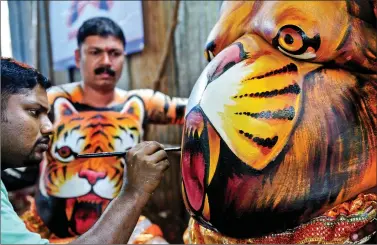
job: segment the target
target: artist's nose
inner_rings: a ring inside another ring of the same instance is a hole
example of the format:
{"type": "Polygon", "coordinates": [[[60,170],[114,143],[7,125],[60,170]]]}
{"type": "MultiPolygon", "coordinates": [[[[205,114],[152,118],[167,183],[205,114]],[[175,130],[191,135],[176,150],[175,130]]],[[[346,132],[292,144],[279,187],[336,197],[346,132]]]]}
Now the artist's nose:
{"type": "Polygon", "coordinates": [[[52,134],[53,132],[53,127],[52,123],[48,117],[47,115],[41,118],[42,122],[41,121],[41,126],[40,130],[42,135],[47,136],[52,134]]]}

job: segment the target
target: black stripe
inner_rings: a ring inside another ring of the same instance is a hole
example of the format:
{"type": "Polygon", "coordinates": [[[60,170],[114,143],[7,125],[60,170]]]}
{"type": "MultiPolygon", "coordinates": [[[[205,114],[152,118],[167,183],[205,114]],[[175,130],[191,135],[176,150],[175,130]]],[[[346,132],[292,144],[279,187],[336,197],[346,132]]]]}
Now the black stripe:
{"type": "Polygon", "coordinates": [[[98,123],[96,124],[90,124],[85,127],[85,129],[88,128],[94,128],[98,126],[105,127],[111,127],[115,128],[115,126],[111,124],[106,124],[98,123]]]}
{"type": "MultiPolygon", "coordinates": [[[[52,178],[52,174],[48,174],[48,179],[51,185],[52,185],[56,187],[59,187],[53,182],[52,178]]],[[[57,173],[56,175],[57,171],[55,170],[51,172],[55,173],[56,178],[58,178],[57,173]]]]}
{"type": "Polygon", "coordinates": [[[89,119],[89,120],[94,119],[106,119],[106,117],[100,114],[96,114],[96,115],[90,118],[89,119]]]}
{"type": "Polygon", "coordinates": [[[242,112],[237,112],[234,114],[239,115],[244,115],[249,116],[253,118],[257,118],[274,119],[282,119],[293,120],[295,113],[294,107],[291,106],[291,107],[281,110],[273,111],[263,111],[258,113],[242,112]]]}
{"type": "Polygon", "coordinates": [[[271,138],[266,138],[254,137],[253,134],[242,131],[244,130],[239,130],[239,133],[244,135],[247,138],[251,140],[257,144],[257,145],[270,148],[270,149],[274,147],[276,144],[278,140],[278,136],[274,136],[271,140],[271,138]]]}
{"type": "Polygon", "coordinates": [[[108,138],[108,136],[101,130],[97,130],[99,131],[94,132],[91,137],[93,137],[97,135],[98,134],[100,134],[104,136],[104,138],[105,136],[107,140],[108,138]]]}
{"type": "MultiPolygon", "coordinates": [[[[123,178],[119,177],[119,178],[115,185],[114,184],[114,188],[117,188],[122,182],[123,178]]],[[[116,174],[116,176],[117,176],[117,175],[116,174]]]]}
{"type": "Polygon", "coordinates": [[[63,176],[65,180],[66,178],[67,170],[67,166],[63,166],[62,170],[63,168],[63,176]]]}
{"type": "Polygon", "coordinates": [[[272,76],[280,74],[282,74],[290,72],[297,72],[298,70],[297,66],[295,64],[291,63],[279,69],[274,70],[266,73],[262,75],[257,76],[247,79],[243,80],[242,82],[248,81],[256,79],[261,79],[272,76]]]}
{"type": "Polygon", "coordinates": [[[114,149],[114,147],[113,146],[109,141],[108,145],[113,151],[114,149]]]}
{"type": "Polygon", "coordinates": [[[101,152],[103,152],[102,148],[99,146],[98,145],[95,149],[94,153],[101,152]]]}
{"type": "Polygon", "coordinates": [[[115,176],[116,178],[119,173],[120,175],[120,170],[117,169],[117,168],[113,168],[115,169],[115,173],[110,179],[111,182],[114,178],[115,180],[115,176]]]}
{"type": "Polygon", "coordinates": [[[113,136],[114,139],[117,139],[121,141],[122,144],[123,142],[123,140],[118,136],[113,136]]]}
{"type": "Polygon", "coordinates": [[[70,122],[75,121],[80,121],[85,119],[82,117],[76,117],[78,118],[74,118],[70,120],[70,122]]]}
{"type": "Polygon", "coordinates": [[[85,151],[91,147],[91,144],[89,144],[85,146],[84,151],[85,151]]]}
{"type": "Polygon", "coordinates": [[[72,134],[73,131],[78,130],[79,130],[81,126],[79,125],[73,128],[72,129],[70,133],[72,134]]]}
{"type": "Polygon", "coordinates": [[[180,104],[176,106],[176,120],[179,120],[183,118],[184,116],[185,111],[186,107],[186,105],[180,105],[180,104]]]}
{"type": "Polygon", "coordinates": [[[65,126],[63,123],[62,125],[58,126],[57,131],[57,136],[58,138],[60,133],[61,133],[65,126]]]}
{"type": "Polygon", "coordinates": [[[115,119],[119,120],[123,120],[127,118],[125,117],[118,117],[115,119]]]}
{"type": "Polygon", "coordinates": [[[126,132],[127,133],[129,132],[125,129],[127,128],[123,128],[125,127],[119,125],[119,127],[121,130],[126,132]]]}
{"type": "Polygon", "coordinates": [[[294,85],[290,85],[282,89],[277,90],[277,89],[270,91],[261,92],[246,94],[235,96],[233,98],[253,97],[263,98],[272,97],[280,95],[289,94],[300,94],[301,90],[299,85],[296,83],[292,84],[294,85]]]}
{"type": "Polygon", "coordinates": [[[86,136],[82,136],[78,138],[76,143],[77,145],[80,140],[85,140],[86,138],[86,136]]]}
{"type": "Polygon", "coordinates": [[[168,96],[165,96],[164,112],[166,115],[168,111],[170,106],[169,104],[169,100],[168,96]]]}

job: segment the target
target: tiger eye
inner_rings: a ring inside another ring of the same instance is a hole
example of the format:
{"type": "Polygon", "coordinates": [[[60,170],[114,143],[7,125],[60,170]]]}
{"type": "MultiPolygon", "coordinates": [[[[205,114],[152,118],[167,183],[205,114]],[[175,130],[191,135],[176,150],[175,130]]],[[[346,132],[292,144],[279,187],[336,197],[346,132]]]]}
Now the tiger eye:
{"type": "Polygon", "coordinates": [[[284,38],[285,43],[289,44],[293,44],[294,40],[292,36],[290,34],[286,34],[284,38]]]}

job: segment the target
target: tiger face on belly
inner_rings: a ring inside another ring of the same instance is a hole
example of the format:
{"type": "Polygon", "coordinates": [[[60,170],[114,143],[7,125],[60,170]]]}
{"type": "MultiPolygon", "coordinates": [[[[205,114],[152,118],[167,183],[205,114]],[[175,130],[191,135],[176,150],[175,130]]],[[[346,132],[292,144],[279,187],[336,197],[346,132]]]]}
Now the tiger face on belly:
{"type": "Polygon", "coordinates": [[[111,200],[116,197],[122,187],[125,162],[124,157],[115,157],[80,159],[76,158],[77,154],[103,152],[121,152],[139,143],[143,133],[142,124],[144,113],[144,106],[142,100],[135,96],[127,100],[123,107],[97,110],[84,108],[79,110],[68,100],[64,98],[57,98],[53,104],[54,121],[55,131],[46,158],[42,164],[39,185],[39,195],[37,199],[37,204],[38,213],[51,231],[61,237],[83,234],[96,222],[111,200]]]}
{"type": "Polygon", "coordinates": [[[207,39],[206,56],[210,62],[197,81],[190,96],[185,117],[185,128],[182,144],[182,190],[186,207],[192,217],[203,226],[211,230],[233,238],[250,238],[286,231],[306,222],[338,204],[350,199],[376,185],[377,111],[376,58],[377,54],[375,20],[377,10],[376,1],[224,1],[220,18],[207,39]]]}

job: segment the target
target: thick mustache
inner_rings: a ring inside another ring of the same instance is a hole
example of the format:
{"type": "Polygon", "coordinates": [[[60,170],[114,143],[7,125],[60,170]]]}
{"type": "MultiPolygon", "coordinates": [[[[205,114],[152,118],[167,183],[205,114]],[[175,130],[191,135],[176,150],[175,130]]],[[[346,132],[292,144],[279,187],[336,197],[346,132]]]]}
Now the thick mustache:
{"type": "Polygon", "coordinates": [[[96,68],[94,71],[96,75],[103,74],[101,73],[106,73],[113,77],[115,76],[115,71],[113,70],[109,67],[98,67],[100,68],[96,68]]]}

